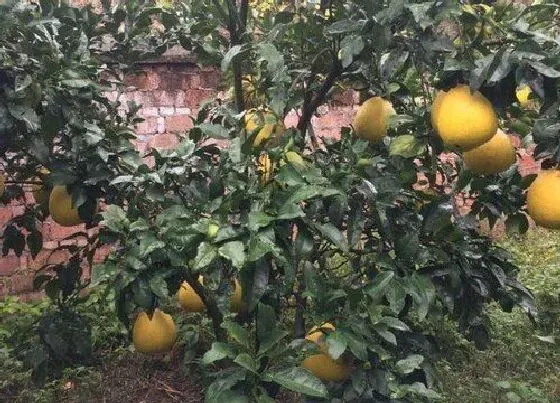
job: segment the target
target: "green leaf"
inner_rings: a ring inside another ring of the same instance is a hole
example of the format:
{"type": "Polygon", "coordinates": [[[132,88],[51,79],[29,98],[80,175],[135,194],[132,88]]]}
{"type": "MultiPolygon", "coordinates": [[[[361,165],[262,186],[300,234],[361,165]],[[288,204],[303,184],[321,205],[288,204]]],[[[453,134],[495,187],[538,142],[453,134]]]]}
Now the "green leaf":
{"type": "Polygon", "coordinates": [[[229,139],[229,131],[224,126],[216,124],[206,123],[202,123],[197,126],[206,136],[215,139],[229,139]]]}
{"type": "Polygon", "coordinates": [[[332,243],[346,253],[348,250],[348,244],[342,232],[330,223],[322,224],[306,220],[307,224],[313,227],[320,232],[322,236],[330,240],[332,243]]]}
{"type": "Polygon", "coordinates": [[[405,359],[397,361],[395,367],[398,372],[402,374],[409,374],[415,370],[420,368],[420,366],[424,361],[424,356],[416,354],[412,354],[405,359]]]}
{"type": "Polygon", "coordinates": [[[326,387],[322,382],[305,369],[297,367],[286,369],[265,373],[265,377],[271,381],[275,382],[285,388],[308,396],[322,398],[326,398],[328,394],[326,387]]]}
{"type": "Polygon", "coordinates": [[[352,64],[355,55],[359,55],[364,48],[364,44],[363,40],[361,36],[353,35],[349,35],[344,38],[341,43],[339,52],[338,56],[341,62],[343,68],[346,68],[352,64]]]}
{"type": "Polygon", "coordinates": [[[218,251],[216,247],[211,244],[207,242],[202,242],[198,248],[197,255],[194,261],[193,270],[199,270],[211,264],[214,259],[218,256],[218,251]]]}
{"type": "Polygon", "coordinates": [[[269,215],[261,211],[250,211],[248,218],[248,227],[251,232],[257,231],[261,228],[267,227],[269,224],[275,220],[275,217],[269,215]]]}
{"type": "Polygon", "coordinates": [[[251,339],[248,334],[247,330],[237,323],[229,321],[222,322],[222,327],[226,330],[229,336],[238,343],[248,349],[251,343],[251,339]]]}
{"type": "Polygon", "coordinates": [[[236,45],[232,47],[231,47],[228,51],[224,56],[221,63],[221,70],[224,72],[228,70],[229,66],[235,57],[244,51],[243,46],[241,45],[236,45]]]}
{"type": "Polygon", "coordinates": [[[201,361],[203,365],[208,365],[221,360],[227,358],[233,359],[236,355],[233,348],[228,344],[219,342],[215,342],[211,344],[211,349],[206,352],[203,356],[201,361]]]}
{"type": "Polygon", "coordinates": [[[331,332],[327,335],[326,342],[328,349],[329,355],[335,360],[339,358],[346,350],[348,346],[348,341],[343,332],[338,332],[331,332]]]}
{"type": "Polygon", "coordinates": [[[355,21],[346,19],[344,20],[337,21],[328,26],[324,28],[324,33],[327,35],[337,35],[361,30],[365,23],[366,22],[361,20],[359,21],[355,21]]]}
{"type": "Polygon", "coordinates": [[[120,207],[116,205],[109,205],[106,210],[102,215],[104,220],[102,224],[112,231],[119,233],[127,232],[130,224],[129,220],[127,219],[126,212],[120,207]]]}
{"type": "Polygon", "coordinates": [[[245,369],[253,373],[258,373],[258,366],[254,359],[248,354],[246,353],[240,353],[234,360],[235,364],[236,363],[245,369]]]}
{"type": "Polygon", "coordinates": [[[373,284],[367,288],[365,292],[371,297],[374,302],[377,302],[385,293],[387,289],[391,283],[393,278],[396,274],[392,271],[384,271],[377,275],[374,280],[373,284]]]}
{"type": "Polygon", "coordinates": [[[241,268],[244,266],[246,258],[245,250],[245,246],[243,242],[239,241],[232,241],[226,243],[220,247],[218,251],[219,255],[231,261],[233,266],[237,268],[241,268]]]}
{"type": "Polygon", "coordinates": [[[396,346],[397,344],[396,336],[391,332],[384,328],[380,327],[376,327],[375,330],[379,336],[389,343],[392,344],[396,346]]]}
{"type": "Polygon", "coordinates": [[[389,148],[389,152],[390,156],[397,155],[407,158],[415,157],[425,152],[426,146],[423,142],[412,135],[402,135],[393,139],[390,144],[389,148]]]}

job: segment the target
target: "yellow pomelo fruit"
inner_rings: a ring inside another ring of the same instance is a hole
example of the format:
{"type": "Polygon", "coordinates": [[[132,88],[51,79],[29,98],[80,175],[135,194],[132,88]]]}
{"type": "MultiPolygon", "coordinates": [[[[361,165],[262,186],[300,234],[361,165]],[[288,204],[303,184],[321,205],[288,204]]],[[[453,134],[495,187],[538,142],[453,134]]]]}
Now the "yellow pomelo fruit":
{"type": "Polygon", "coordinates": [[[560,170],[547,170],[541,172],[530,186],[527,193],[527,211],[536,224],[542,227],[552,229],[560,229],[560,170]]]}
{"type": "Polygon", "coordinates": [[[66,227],[73,227],[83,222],[79,214],[77,207],[73,206],[72,201],[72,196],[68,192],[66,186],[62,185],[53,186],[49,200],[49,210],[54,221],[60,225],[66,227]]]}
{"type": "Polygon", "coordinates": [[[257,171],[259,174],[259,181],[262,186],[271,180],[273,168],[272,162],[268,154],[264,153],[258,157],[257,164],[257,171]]]}
{"type": "Polygon", "coordinates": [[[530,86],[526,85],[522,85],[516,89],[516,97],[518,101],[520,106],[523,108],[532,108],[536,105],[533,99],[529,99],[530,95],[532,92],[530,86]]]}
{"type": "Polygon", "coordinates": [[[387,135],[388,121],[389,117],[396,114],[395,110],[390,102],[380,97],[373,97],[363,103],[358,110],[353,120],[352,125],[354,132],[359,138],[372,142],[377,142],[381,140],[387,135]]]}
{"type": "Polygon", "coordinates": [[[293,151],[289,151],[284,154],[286,155],[285,156],[286,160],[298,170],[304,170],[306,167],[306,163],[302,156],[297,153],[293,151]]]}
{"type": "Polygon", "coordinates": [[[5,188],[5,177],[4,175],[0,175],[0,197],[4,194],[5,188]]]}
{"type": "Polygon", "coordinates": [[[145,311],[138,315],[133,328],[133,343],[137,351],[144,353],[162,353],[171,350],[176,340],[176,330],[174,322],[171,316],[163,312],[156,308],[151,319],[149,317],[145,311]]]}
{"type": "Polygon", "coordinates": [[[234,285],[230,303],[230,310],[235,313],[239,313],[241,309],[243,304],[242,303],[242,288],[240,283],[238,279],[236,277],[234,280],[234,285]]]}
{"type": "Polygon", "coordinates": [[[315,343],[322,346],[325,342],[325,337],[328,331],[334,331],[335,327],[332,323],[326,322],[319,327],[315,326],[307,333],[305,339],[311,342],[315,343]],[[324,331],[327,330],[327,332],[324,331]]]}
{"type": "Polygon", "coordinates": [[[511,138],[499,129],[498,132],[487,142],[482,145],[464,153],[463,155],[466,166],[472,170],[475,174],[495,174],[507,170],[510,166],[516,162],[516,156],[515,149],[511,141],[511,138]]]}
{"type": "Polygon", "coordinates": [[[307,369],[316,377],[323,381],[328,382],[332,381],[335,382],[341,382],[347,380],[350,376],[350,366],[345,362],[341,360],[333,360],[329,355],[322,353],[308,356],[302,363],[302,367],[307,369]]]}
{"type": "Polygon", "coordinates": [[[498,127],[498,121],[497,116],[490,102],[479,92],[472,93],[468,86],[461,85],[446,92],[442,91],[438,93],[432,107],[432,125],[445,144],[456,147],[464,151],[470,150],[483,144],[489,140],[496,134],[498,127]]]}
{"type": "Polygon", "coordinates": [[[274,137],[279,137],[283,135],[285,130],[284,124],[272,113],[268,111],[259,111],[255,109],[250,109],[245,116],[245,130],[250,133],[260,128],[258,133],[253,142],[253,146],[257,147],[274,137]]]}
{"type": "MultiPolygon", "coordinates": [[[[188,312],[203,312],[205,309],[205,305],[200,297],[186,281],[182,283],[180,288],[178,292],[178,300],[182,308],[188,312]]],[[[202,276],[199,276],[199,282],[203,284],[203,280],[202,276]]]]}
{"type": "MultiPolygon", "coordinates": [[[[31,190],[36,204],[47,207],[48,209],[49,199],[50,194],[48,190],[45,185],[37,183],[32,185],[31,190]]],[[[43,167],[39,170],[43,177],[49,174],[50,172],[48,169],[43,167]]],[[[41,177],[36,177],[32,179],[37,182],[42,181],[41,177]]]]}

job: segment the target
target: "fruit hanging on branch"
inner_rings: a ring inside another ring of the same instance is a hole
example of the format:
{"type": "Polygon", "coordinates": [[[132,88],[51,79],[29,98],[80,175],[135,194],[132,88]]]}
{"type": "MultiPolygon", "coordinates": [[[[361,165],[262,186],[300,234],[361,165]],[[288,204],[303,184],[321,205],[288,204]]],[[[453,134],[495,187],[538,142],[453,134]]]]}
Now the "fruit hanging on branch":
{"type": "Polygon", "coordinates": [[[516,156],[515,149],[509,136],[499,129],[497,133],[487,142],[463,154],[464,160],[467,167],[477,174],[483,174],[487,175],[500,173],[506,170],[516,162],[516,156]]]}
{"type": "Polygon", "coordinates": [[[440,91],[433,102],[432,111],[432,124],[437,133],[446,145],[458,148],[463,151],[467,151],[482,145],[493,137],[498,129],[498,118],[490,102],[479,91],[473,92],[467,85],[461,85],[446,91],[440,91]]]}
{"type": "Polygon", "coordinates": [[[542,227],[552,229],[560,229],[560,170],[547,170],[540,173],[528,189],[527,196],[527,211],[536,224],[542,227]]]}
{"type": "Polygon", "coordinates": [[[258,129],[258,132],[253,142],[253,147],[260,147],[273,138],[281,137],[285,131],[285,127],[282,121],[269,110],[265,109],[266,110],[249,109],[245,116],[245,129],[248,135],[249,135],[258,129]]]}
{"type": "Polygon", "coordinates": [[[349,363],[343,358],[333,359],[329,354],[325,339],[326,333],[334,332],[336,327],[332,324],[327,322],[323,324],[319,327],[315,326],[306,335],[305,339],[319,346],[321,353],[308,356],[302,363],[302,367],[307,369],[316,377],[326,382],[342,382],[348,379],[351,374],[351,368],[349,363]]]}
{"type": "MultiPolygon", "coordinates": [[[[178,300],[181,306],[185,311],[190,312],[202,312],[205,310],[205,306],[201,298],[194,290],[189,283],[185,281],[181,285],[178,292],[178,300]]],[[[199,275],[199,282],[203,285],[203,277],[199,275]]]]}
{"type": "Polygon", "coordinates": [[[171,350],[176,340],[176,330],[173,318],[169,315],[156,308],[153,313],[151,319],[146,312],[141,312],[136,319],[133,329],[133,343],[137,351],[144,353],[163,353],[171,350]]]}
{"type": "Polygon", "coordinates": [[[387,134],[389,117],[396,114],[391,102],[380,97],[373,97],[364,102],[360,107],[357,112],[352,123],[353,130],[357,137],[372,142],[377,142],[382,140],[387,134]]]}

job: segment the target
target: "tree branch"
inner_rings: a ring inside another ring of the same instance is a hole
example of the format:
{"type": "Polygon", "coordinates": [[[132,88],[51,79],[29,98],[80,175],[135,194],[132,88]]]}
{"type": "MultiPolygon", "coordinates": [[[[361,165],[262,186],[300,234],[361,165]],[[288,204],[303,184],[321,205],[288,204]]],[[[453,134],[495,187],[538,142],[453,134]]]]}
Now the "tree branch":
{"type": "Polygon", "coordinates": [[[189,284],[200,298],[206,307],[209,316],[210,316],[216,337],[217,341],[223,342],[227,341],[227,336],[225,331],[222,327],[223,320],[223,316],[217,305],[216,301],[213,297],[199,281],[197,277],[188,270],[187,272],[186,279],[189,284]]]}
{"type": "MultiPolygon", "coordinates": [[[[343,69],[341,64],[336,55],[334,53],[327,77],[326,78],[318,92],[313,96],[310,90],[305,94],[302,114],[296,127],[305,135],[312,118],[316,110],[325,100],[328,93],[342,73],[343,69]]],[[[317,141],[314,134],[310,136],[314,146],[317,146],[317,141]]]]}

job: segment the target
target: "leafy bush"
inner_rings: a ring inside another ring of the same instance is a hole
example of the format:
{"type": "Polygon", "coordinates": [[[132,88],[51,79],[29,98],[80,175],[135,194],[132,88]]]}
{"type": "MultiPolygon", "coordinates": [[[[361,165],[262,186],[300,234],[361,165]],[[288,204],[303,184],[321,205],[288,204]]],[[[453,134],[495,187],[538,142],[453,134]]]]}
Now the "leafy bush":
{"type": "MultiPolygon", "coordinates": [[[[57,306],[39,321],[41,365],[60,374],[63,366],[90,359],[91,322],[77,307],[84,302],[82,272],[101,243],[115,244],[114,252],[95,273],[115,288],[116,313],[127,326],[139,309],[150,313],[166,304],[185,280],[202,300],[212,329],[180,336],[187,347],[186,362],[197,362],[206,374],[206,399],[209,403],[227,400],[269,402],[281,386],[311,398],[368,401],[435,399],[433,366],[434,345],[425,325],[448,319],[480,349],[490,344],[489,302],[510,313],[517,305],[534,316],[533,294],[517,280],[517,269],[506,253],[477,231],[477,221],[487,217],[492,225],[505,215],[509,226],[526,232],[525,191],[535,176],[522,177],[514,167],[498,175],[476,176],[463,165],[461,149],[442,142],[432,108],[434,92],[465,84],[487,96],[507,126],[535,139],[537,156],[548,166],[558,166],[558,77],[557,5],[520,6],[502,2],[491,6],[450,2],[370,1],[282,3],[275,7],[252,8],[248,1],[185,1],[173,11],[130,1],[99,14],[42,1],[41,5],[19,6],[0,16],[0,39],[6,82],[1,91],[1,132],[9,141],[1,149],[10,182],[5,200],[23,194],[21,182],[35,176],[42,165],[50,169],[48,183],[67,186],[87,225],[103,224],[99,237],[88,237],[86,247],[69,246],[72,257],[64,264],[47,266],[37,280],[57,306]],[[104,74],[119,74],[101,64],[108,55],[126,64],[145,54],[157,54],[173,41],[194,52],[201,63],[217,66],[231,82],[233,99],[209,100],[194,119],[194,126],[174,150],[149,150],[150,165],[131,146],[137,106],[131,104],[124,118],[103,95],[104,74]],[[375,130],[375,136],[362,136],[357,126],[343,128],[339,139],[317,138],[310,122],[338,88],[358,90],[362,99],[383,96],[384,114],[365,119],[375,130]],[[304,357],[317,353],[350,365],[352,377],[345,382],[323,382],[299,365],[304,357]],[[528,83],[537,97],[540,111],[526,111],[515,101],[515,88],[528,83]],[[263,105],[247,112],[243,81],[249,75],[263,105]],[[334,323],[321,346],[302,340],[311,327],[334,323]],[[242,286],[242,305],[232,310],[231,300],[236,279],[242,286]],[[292,110],[298,111],[296,127],[286,129],[279,122],[292,110]],[[191,352],[201,338],[212,347],[200,358],[191,352]],[[456,204],[457,198],[472,199],[472,210],[463,215],[456,204]],[[151,29],[152,18],[159,19],[165,28],[161,35],[151,29]],[[249,113],[259,116],[255,129],[244,123],[249,113]],[[13,38],[37,36],[32,48],[13,38]],[[96,215],[96,198],[103,198],[108,207],[96,215]],[[229,140],[221,149],[214,140],[229,140]],[[36,61],[53,59],[53,65],[36,61]]],[[[40,246],[37,222],[45,213],[33,208],[9,224],[4,233],[3,251],[21,254],[26,245],[35,254],[40,246]]],[[[463,88],[460,92],[476,99],[494,123],[492,106],[463,88]]],[[[468,115],[461,120],[467,128],[482,116],[468,115]]]]}

